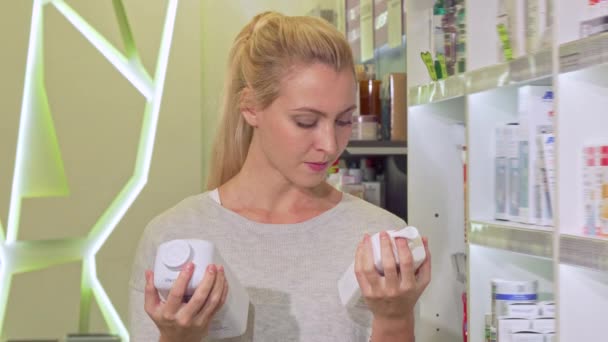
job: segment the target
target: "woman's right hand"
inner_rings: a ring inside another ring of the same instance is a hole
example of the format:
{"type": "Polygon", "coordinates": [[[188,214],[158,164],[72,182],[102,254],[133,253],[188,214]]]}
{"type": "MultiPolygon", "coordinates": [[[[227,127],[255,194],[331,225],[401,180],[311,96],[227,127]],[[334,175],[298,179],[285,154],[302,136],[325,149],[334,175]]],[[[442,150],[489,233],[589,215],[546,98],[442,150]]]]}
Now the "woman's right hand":
{"type": "Polygon", "coordinates": [[[144,305],[146,313],[150,316],[159,329],[161,342],[177,341],[182,342],[199,342],[207,335],[210,323],[215,313],[222,307],[226,300],[228,291],[228,283],[225,277],[223,266],[209,265],[202,280],[187,304],[182,301],[194,270],[194,264],[188,263],[180,273],[169,293],[166,302],[161,301],[153,280],[154,273],[147,269],[146,274],[145,301],[144,305]]]}

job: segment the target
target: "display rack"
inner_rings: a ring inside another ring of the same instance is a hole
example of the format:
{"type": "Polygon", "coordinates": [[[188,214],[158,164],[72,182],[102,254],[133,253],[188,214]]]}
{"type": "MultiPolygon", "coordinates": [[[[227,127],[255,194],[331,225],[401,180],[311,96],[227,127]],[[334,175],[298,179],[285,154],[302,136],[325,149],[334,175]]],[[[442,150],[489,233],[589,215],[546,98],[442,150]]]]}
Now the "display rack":
{"type": "Polygon", "coordinates": [[[604,322],[608,309],[608,238],[583,235],[581,150],[585,144],[608,140],[608,33],[580,39],[578,22],[585,16],[586,1],[553,0],[553,32],[550,45],[505,63],[499,60],[496,20],[498,0],[468,0],[466,4],[467,16],[467,71],[432,83],[419,52],[432,50],[431,23],[433,1],[408,1],[407,14],[409,104],[408,129],[408,196],[410,224],[417,226],[429,238],[433,260],[433,281],[421,299],[421,316],[416,338],[426,342],[461,341],[463,326],[462,303],[451,255],[460,252],[467,252],[468,342],[484,342],[485,314],[491,312],[491,279],[538,280],[540,300],[555,300],[557,306],[556,337],[560,342],[605,340],[608,332],[604,322]],[[553,85],[556,149],[556,203],[554,228],[494,220],[494,130],[497,124],[516,120],[518,88],[526,85],[553,85]],[[458,143],[450,128],[457,124],[466,125],[467,171],[466,196],[458,143]],[[466,245],[460,237],[466,236],[466,245]]]}

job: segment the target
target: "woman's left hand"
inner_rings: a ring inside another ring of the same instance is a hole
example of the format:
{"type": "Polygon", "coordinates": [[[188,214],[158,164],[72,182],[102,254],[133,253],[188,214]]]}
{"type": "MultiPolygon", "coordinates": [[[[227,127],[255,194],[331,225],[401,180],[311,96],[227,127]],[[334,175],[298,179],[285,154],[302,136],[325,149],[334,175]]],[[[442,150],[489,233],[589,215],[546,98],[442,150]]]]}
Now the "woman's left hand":
{"type": "Polygon", "coordinates": [[[413,311],[417,301],[431,280],[431,265],[427,239],[423,238],[427,258],[418,270],[414,269],[413,257],[406,240],[402,238],[396,238],[396,242],[399,264],[395,261],[390,238],[384,230],[380,235],[381,254],[384,271],[384,277],[377,271],[374,262],[371,238],[367,233],[357,249],[355,263],[355,271],[362,294],[375,319],[381,321],[397,321],[413,319],[413,311]]]}

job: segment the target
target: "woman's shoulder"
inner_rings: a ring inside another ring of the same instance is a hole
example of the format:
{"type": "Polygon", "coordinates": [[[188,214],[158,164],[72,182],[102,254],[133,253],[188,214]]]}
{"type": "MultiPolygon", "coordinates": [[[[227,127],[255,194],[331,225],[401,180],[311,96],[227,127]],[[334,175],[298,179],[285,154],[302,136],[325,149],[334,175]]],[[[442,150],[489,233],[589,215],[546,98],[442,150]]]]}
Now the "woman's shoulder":
{"type": "Polygon", "coordinates": [[[199,194],[188,196],[171,207],[165,210],[151,219],[146,228],[146,234],[162,235],[190,228],[199,227],[207,220],[213,217],[213,212],[217,210],[211,197],[209,192],[204,192],[199,194]]]}
{"type": "Polygon", "coordinates": [[[403,219],[385,209],[379,207],[358,197],[345,193],[343,193],[342,206],[344,211],[344,215],[340,215],[340,219],[353,223],[359,224],[364,223],[368,226],[386,227],[380,230],[399,229],[404,227],[406,223],[403,219]]]}

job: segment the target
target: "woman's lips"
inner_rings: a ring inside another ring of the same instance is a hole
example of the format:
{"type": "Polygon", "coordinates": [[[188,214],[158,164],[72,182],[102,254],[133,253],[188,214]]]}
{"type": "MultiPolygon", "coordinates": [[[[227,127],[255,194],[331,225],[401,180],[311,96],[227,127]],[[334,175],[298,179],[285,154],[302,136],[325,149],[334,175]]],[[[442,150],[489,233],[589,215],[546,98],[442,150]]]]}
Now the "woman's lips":
{"type": "Polygon", "coordinates": [[[316,172],[319,172],[325,170],[329,164],[328,162],[321,163],[307,162],[306,165],[312,170],[316,172]]]}

